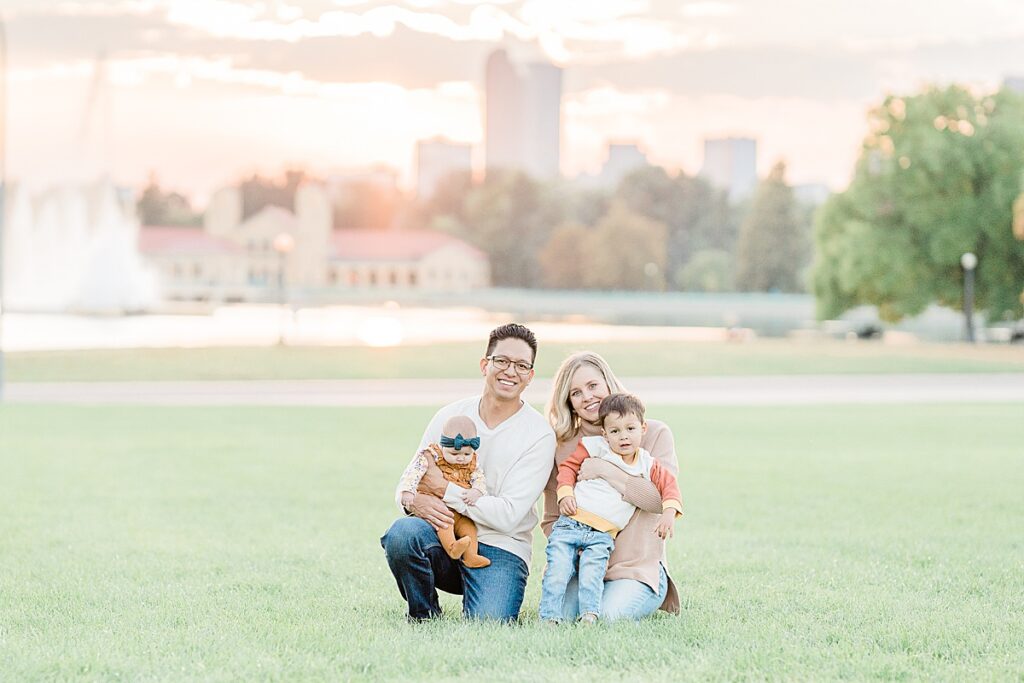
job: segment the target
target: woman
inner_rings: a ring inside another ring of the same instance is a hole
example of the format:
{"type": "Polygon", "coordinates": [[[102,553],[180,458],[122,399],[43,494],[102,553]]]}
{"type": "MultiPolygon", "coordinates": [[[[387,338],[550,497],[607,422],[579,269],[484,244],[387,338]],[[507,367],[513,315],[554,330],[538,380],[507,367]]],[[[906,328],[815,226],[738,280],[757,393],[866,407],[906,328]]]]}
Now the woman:
{"type": "MultiPolygon", "coordinates": [[[[617,536],[606,574],[602,610],[602,620],[645,618],[659,609],[675,614],[680,611],[677,589],[666,571],[665,545],[655,532],[662,510],[661,498],[656,487],[649,481],[629,476],[618,467],[589,457],[581,468],[580,479],[604,478],[622,493],[624,499],[638,507],[629,523],[617,536]]],[[[544,516],[541,527],[547,536],[559,515],[556,497],[556,467],[573,453],[581,437],[601,434],[598,416],[599,401],[610,394],[625,391],[603,357],[591,352],[580,352],[567,358],[556,373],[547,413],[557,438],[555,466],[544,492],[544,516]]],[[[678,466],[672,433],[665,423],[648,419],[648,430],[641,444],[659,463],[677,476],[678,466]]],[[[574,578],[565,594],[565,619],[575,619],[578,615],[577,584],[574,578]]]]}

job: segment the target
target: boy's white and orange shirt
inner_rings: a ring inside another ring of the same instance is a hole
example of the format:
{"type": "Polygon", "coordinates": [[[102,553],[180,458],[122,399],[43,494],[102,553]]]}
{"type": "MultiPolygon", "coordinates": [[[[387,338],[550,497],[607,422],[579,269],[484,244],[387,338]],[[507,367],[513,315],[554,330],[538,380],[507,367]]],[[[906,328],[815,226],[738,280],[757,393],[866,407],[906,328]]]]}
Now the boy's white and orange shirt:
{"type": "Polygon", "coordinates": [[[674,509],[677,515],[682,515],[681,496],[675,476],[661,465],[645,449],[640,449],[633,464],[628,466],[619,455],[613,453],[603,437],[592,436],[581,439],[575,451],[558,466],[556,495],[559,502],[567,496],[574,495],[577,500],[577,513],[571,517],[600,531],[606,531],[614,537],[626,524],[635,510],[634,506],[624,501],[620,493],[606,481],[599,479],[578,482],[578,476],[581,465],[589,457],[595,457],[612,463],[628,474],[647,478],[656,486],[662,497],[663,509],[674,509]]]}

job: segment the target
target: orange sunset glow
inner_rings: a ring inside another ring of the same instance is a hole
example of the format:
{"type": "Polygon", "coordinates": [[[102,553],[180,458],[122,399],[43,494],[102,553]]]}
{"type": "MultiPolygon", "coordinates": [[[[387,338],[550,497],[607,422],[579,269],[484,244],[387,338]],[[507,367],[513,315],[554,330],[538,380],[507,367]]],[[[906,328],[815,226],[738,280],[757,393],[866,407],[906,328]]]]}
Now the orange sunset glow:
{"type": "Polygon", "coordinates": [[[845,187],[865,134],[865,111],[889,92],[955,80],[994,89],[1006,75],[1024,72],[1024,10],[1009,0],[978,0],[969,11],[960,2],[857,3],[733,0],[683,2],[530,0],[501,2],[316,0],[245,2],[238,0],[6,0],[0,4],[7,27],[9,64],[8,170],[11,177],[46,183],[105,170],[121,184],[139,186],[151,173],[202,203],[212,190],[246,172],[275,173],[290,165],[319,172],[381,164],[397,169],[401,186],[412,187],[415,142],[437,136],[473,145],[474,166],[482,167],[484,65],[488,54],[502,47],[521,59],[546,61],[563,68],[561,173],[568,177],[600,168],[608,141],[637,142],[653,163],[695,174],[701,167],[704,137],[736,135],[757,139],[759,173],[784,158],[794,182],[845,187]]]}

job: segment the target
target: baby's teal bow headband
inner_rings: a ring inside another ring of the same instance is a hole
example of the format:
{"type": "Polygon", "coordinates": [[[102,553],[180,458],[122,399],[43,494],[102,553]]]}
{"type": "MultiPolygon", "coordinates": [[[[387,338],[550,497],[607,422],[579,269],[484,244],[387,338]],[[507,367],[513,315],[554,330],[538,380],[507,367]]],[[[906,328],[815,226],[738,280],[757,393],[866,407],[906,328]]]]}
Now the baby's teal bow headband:
{"type": "Polygon", "coordinates": [[[441,435],[440,442],[441,447],[452,448],[456,450],[460,450],[465,446],[469,446],[475,450],[480,447],[480,437],[465,438],[459,433],[454,438],[441,435]]]}

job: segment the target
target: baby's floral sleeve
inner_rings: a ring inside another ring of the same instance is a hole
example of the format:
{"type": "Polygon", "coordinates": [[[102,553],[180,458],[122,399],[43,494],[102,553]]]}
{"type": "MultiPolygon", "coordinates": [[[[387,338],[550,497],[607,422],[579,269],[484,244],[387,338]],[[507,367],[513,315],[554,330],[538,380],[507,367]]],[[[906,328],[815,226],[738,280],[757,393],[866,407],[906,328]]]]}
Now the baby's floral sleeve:
{"type": "Polygon", "coordinates": [[[487,495],[487,490],[485,477],[482,471],[478,467],[470,476],[470,487],[479,491],[483,495],[487,495]]]}
{"type": "Polygon", "coordinates": [[[415,493],[422,478],[427,470],[428,464],[429,450],[425,449],[417,454],[408,465],[400,478],[399,489],[400,492],[409,491],[415,493]]]}

